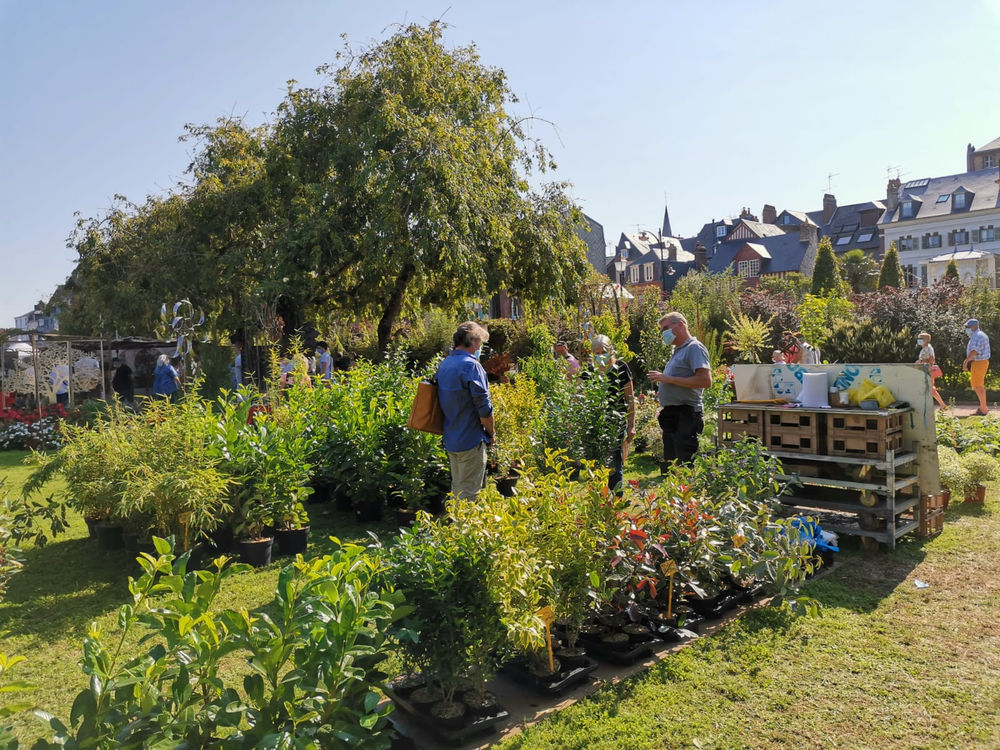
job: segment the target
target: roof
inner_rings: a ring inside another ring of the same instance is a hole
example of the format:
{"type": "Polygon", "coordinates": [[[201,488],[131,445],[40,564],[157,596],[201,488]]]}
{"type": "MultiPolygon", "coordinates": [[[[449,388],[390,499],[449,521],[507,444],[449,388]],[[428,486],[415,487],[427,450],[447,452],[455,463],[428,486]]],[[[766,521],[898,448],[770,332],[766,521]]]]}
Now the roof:
{"type": "Polygon", "coordinates": [[[677,261],[694,261],[693,253],[686,251],[680,238],[664,236],[659,238],[647,232],[623,232],[617,247],[622,248],[627,240],[630,246],[627,256],[630,264],[634,262],[648,262],[654,260],[665,260],[669,258],[670,248],[674,249],[677,261]]]}
{"type": "MultiPolygon", "coordinates": [[[[884,214],[885,207],[882,201],[867,201],[837,207],[829,222],[820,227],[820,236],[829,237],[836,253],[842,253],[853,249],[878,250],[880,246],[878,224],[884,214]],[[867,224],[862,224],[864,213],[870,213],[875,217],[867,224]]],[[[819,218],[822,220],[822,211],[819,218]]]]}
{"type": "Polygon", "coordinates": [[[965,251],[942,254],[932,258],[927,262],[935,262],[946,263],[951,261],[976,260],[985,257],[986,253],[972,250],[974,251],[965,251]]]}
{"type": "Polygon", "coordinates": [[[783,235],[785,232],[778,226],[757,221],[745,219],[739,219],[734,225],[733,229],[740,224],[744,225],[759,237],[776,236],[783,235]]]}
{"type": "Polygon", "coordinates": [[[996,150],[1000,149],[1000,137],[994,140],[979,148],[975,149],[975,152],[982,152],[996,150]]]}
{"type": "Polygon", "coordinates": [[[745,244],[755,251],[761,258],[766,259],[771,259],[771,255],[765,246],[759,243],[754,243],[750,242],[745,244]]]}
{"type": "Polygon", "coordinates": [[[899,223],[917,219],[951,216],[956,213],[985,210],[1000,207],[1000,185],[997,181],[1000,177],[1000,167],[912,181],[903,186],[900,206],[892,214],[886,213],[882,219],[881,224],[899,223]],[[953,209],[951,196],[962,188],[973,196],[964,208],[953,209]],[[904,219],[900,218],[902,202],[911,199],[917,202],[917,210],[914,216],[904,219]]]}
{"type": "Polygon", "coordinates": [[[602,273],[606,272],[607,261],[605,257],[606,249],[606,244],[603,226],[590,216],[584,214],[585,221],[590,226],[577,226],[575,230],[577,235],[587,244],[587,258],[593,267],[602,273]]]}
{"type": "Polygon", "coordinates": [[[768,257],[762,257],[760,275],[786,272],[799,271],[808,247],[807,243],[800,241],[798,233],[783,233],[779,236],[769,236],[752,243],[742,240],[729,241],[720,243],[715,253],[708,262],[707,269],[715,273],[721,273],[732,265],[735,257],[743,247],[749,244],[760,254],[758,247],[762,246],[768,257]]]}

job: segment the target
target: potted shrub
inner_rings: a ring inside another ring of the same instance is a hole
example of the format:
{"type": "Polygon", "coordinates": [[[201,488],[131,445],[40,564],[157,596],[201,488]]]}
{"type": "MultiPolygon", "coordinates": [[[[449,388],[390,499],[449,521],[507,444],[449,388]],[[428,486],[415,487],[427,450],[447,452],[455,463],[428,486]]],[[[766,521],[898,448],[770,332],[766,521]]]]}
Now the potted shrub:
{"type": "Polygon", "coordinates": [[[496,651],[503,645],[506,632],[499,603],[488,579],[494,567],[491,559],[492,543],[489,538],[472,533],[461,523],[443,524],[423,514],[411,529],[404,530],[386,554],[390,581],[412,610],[398,635],[409,660],[422,668],[428,685],[411,693],[411,700],[418,704],[422,701],[436,720],[450,727],[463,721],[467,707],[456,695],[464,679],[471,679],[477,698],[485,704],[485,683],[492,671],[496,651]],[[408,637],[411,631],[418,634],[417,638],[408,637]]]}
{"type": "Polygon", "coordinates": [[[973,451],[960,455],[961,462],[968,474],[969,480],[964,496],[965,502],[984,502],[986,491],[986,483],[996,481],[1000,476],[1000,466],[994,457],[984,452],[978,451],[973,451]]]}
{"type": "Polygon", "coordinates": [[[944,504],[947,509],[953,491],[957,497],[964,497],[967,489],[971,486],[969,474],[959,455],[954,449],[944,446],[938,446],[938,459],[940,482],[945,495],[944,504]]]}
{"type": "Polygon", "coordinates": [[[526,377],[517,377],[511,383],[492,386],[491,394],[493,399],[495,427],[499,439],[490,452],[498,490],[505,495],[511,495],[521,472],[535,450],[542,404],[533,381],[526,377]]]}

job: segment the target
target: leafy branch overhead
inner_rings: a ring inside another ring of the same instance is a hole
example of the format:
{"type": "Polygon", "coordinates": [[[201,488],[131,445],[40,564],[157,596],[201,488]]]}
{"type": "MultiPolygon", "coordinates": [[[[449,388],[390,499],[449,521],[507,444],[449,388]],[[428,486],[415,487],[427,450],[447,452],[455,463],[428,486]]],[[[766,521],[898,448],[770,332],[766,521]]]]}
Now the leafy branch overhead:
{"type": "Polygon", "coordinates": [[[441,23],[403,27],[389,38],[359,52],[346,48],[339,67],[321,66],[322,85],[300,89],[293,81],[269,124],[254,128],[228,118],[210,126],[188,126],[186,138],[198,145],[186,183],[141,205],[121,201],[104,216],[81,221],[71,243],[81,257],[66,289],[72,300],[68,324],[76,331],[116,328],[120,333],[148,333],[154,328],[156,300],[187,298],[221,329],[242,329],[263,305],[283,304],[294,323],[321,309],[377,318],[380,349],[384,350],[400,313],[418,302],[459,309],[466,301],[505,290],[529,303],[571,302],[587,269],[584,244],[574,232],[583,215],[566,194],[566,183],[537,183],[533,176],[555,167],[550,154],[527,129],[533,119],[510,112],[516,102],[503,71],[483,65],[474,47],[447,48],[441,23]]]}

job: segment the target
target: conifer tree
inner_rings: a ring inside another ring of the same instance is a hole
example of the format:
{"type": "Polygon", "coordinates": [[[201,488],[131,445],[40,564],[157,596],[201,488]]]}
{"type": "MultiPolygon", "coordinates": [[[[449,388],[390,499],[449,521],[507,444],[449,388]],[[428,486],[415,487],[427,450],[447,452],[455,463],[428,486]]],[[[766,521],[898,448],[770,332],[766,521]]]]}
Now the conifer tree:
{"type": "Polygon", "coordinates": [[[959,280],[960,276],[956,261],[953,259],[949,261],[949,262],[946,268],[945,277],[957,280],[959,280]]]}
{"type": "Polygon", "coordinates": [[[812,294],[822,296],[841,292],[843,288],[843,282],[838,263],[830,239],[826,237],[820,241],[812,278],[812,294]]]}
{"type": "Polygon", "coordinates": [[[899,262],[899,256],[895,243],[891,243],[883,260],[879,276],[878,284],[878,288],[889,287],[900,289],[904,287],[902,269],[899,262]]]}

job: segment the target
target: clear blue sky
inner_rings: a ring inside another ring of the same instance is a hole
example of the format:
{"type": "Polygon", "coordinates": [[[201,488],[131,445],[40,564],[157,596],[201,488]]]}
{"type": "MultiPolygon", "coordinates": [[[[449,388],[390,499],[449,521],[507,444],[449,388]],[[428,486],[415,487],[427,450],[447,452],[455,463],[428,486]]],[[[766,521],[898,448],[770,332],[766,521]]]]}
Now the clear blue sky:
{"type": "Polygon", "coordinates": [[[484,62],[505,69],[523,108],[556,124],[534,130],[556,154],[559,178],[572,181],[574,196],[614,242],[621,230],[658,226],[666,198],[676,234],[691,235],[706,221],[767,204],[803,210],[819,209],[829,173],[840,204],[884,197],[887,166],[898,166],[906,179],[963,172],[967,142],[980,146],[1000,136],[1000,0],[817,3],[786,0],[749,2],[486,2],[466,0],[392,2],[172,0],[168,2],[0,0],[0,328],[48,296],[72,269],[75,254],[64,246],[77,210],[88,217],[105,210],[116,192],[137,200],[169,188],[182,177],[190,156],[178,139],[186,122],[204,123],[229,114],[243,115],[251,125],[265,120],[284,95],[286,79],[315,83],[314,67],[333,60],[345,32],[355,45],[386,36],[394,23],[445,18],[449,44],[477,43],[484,62]]]}

